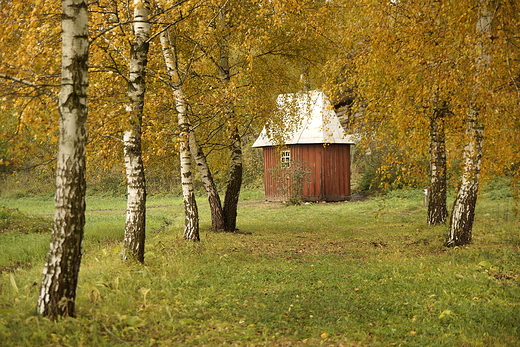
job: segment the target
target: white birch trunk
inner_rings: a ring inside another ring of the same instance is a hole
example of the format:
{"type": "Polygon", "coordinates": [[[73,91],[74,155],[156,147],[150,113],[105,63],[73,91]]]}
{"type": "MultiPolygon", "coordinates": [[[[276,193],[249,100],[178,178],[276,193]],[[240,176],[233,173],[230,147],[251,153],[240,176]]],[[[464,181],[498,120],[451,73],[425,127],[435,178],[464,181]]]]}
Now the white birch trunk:
{"type": "Polygon", "coordinates": [[[200,241],[199,230],[199,220],[198,211],[193,184],[193,176],[191,170],[191,155],[189,147],[189,124],[187,121],[187,117],[181,115],[183,111],[179,112],[179,110],[185,109],[185,104],[176,101],[176,107],[178,111],[178,115],[180,150],[181,179],[185,216],[184,238],[185,240],[200,241]]]}
{"type": "MultiPolygon", "coordinates": [[[[189,145],[190,151],[194,160],[208,196],[208,200],[210,207],[212,222],[212,230],[216,231],[224,229],[224,220],[221,201],[214,181],[205,156],[196,139],[195,134],[191,126],[189,127],[189,145]]],[[[163,48],[163,53],[167,67],[171,80],[171,86],[173,90],[181,88],[181,80],[179,71],[177,67],[177,60],[176,55],[172,48],[171,40],[167,31],[161,37],[161,41],[163,48]]]]}
{"type": "Polygon", "coordinates": [[[124,136],[124,160],[127,182],[127,205],[126,214],[125,231],[123,243],[122,258],[124,260],[134,259],[140,262],[144,262],[145,227],[146,225],[146,188],[143,163],[142,161],[140,140],[136,134],[132,131],[125,131],[124,136]]]}
{"type": "Polygon", "coordinates": [[[197,141],[193,130],[190,130],[189,139],[190,150],[193,158],[197,166],[198,171],[206,191],[212,219],[212,230],[217,231],[225,229],[223,210],[220,197],[210,169],[205,156],[197,141]]]}
{"type": "Polygon", "coordinates": [[[88,6],[86,0],[62,0],[62,83],[59,101],[60,121],[60,134],[57,164],[54,226],[49,250],[44,268],[41,287],[37,305],[37,312],[52,319],[62,316],[74,316],[76,291],[81,258],[81,247],[84,233],[85,213],[85,148],[87,136],[86,128],[87,108],[86,102],[88,79],[88,25],[87,14],[88,6]]]}
{"type": "Polygon", "coordinates": [[[446,162],[445,133],[444,123],[446,114],[448,110],[446,105],[439,105],[435,102],[433,113],[430,120],[430,190],[428,196],[428,225],[444,224],[448,215],[446,200],[447,191],[446,176],[447,171],[446,162]]]}
{"type": "Polygon", "coordinates": [[[124,131],[124,160],[127,182],[127,205],[125,231],[122,256],[123,260],[134,259],[140,262],[144,262],[144,252],[146,217],[146,186],[144,168],[142,159],[141,130],[144,105],[146,68],[149,44],[150,30],[149,16],[150,12],[150,4],[148,0],[134,0],[134,21],[133,25],[134,35],[134,42],[132,42],[130,51],[128,96],[130,100],[127,106],[127,110],[129,118],[129,128],[124,131]]]}
{"type": "Polygon", "coordinates": [[[448,238],[445,245],[449,247],[465,245],[471,243],[472,239],[472,230],[478,193],[479,183],[479,176],[481,168],[483,128],[477,121],[478,111],[473,107],[469,113],[466,123],[467,128],[466,131],[469,138],[470,139],[464,150],[464,169],[461,182],[453,207],[448,238]]]}
{"type": "Polygon", "coordinates": [[[199,220],[198,211],[193,184],[193,177],[191,169],[191,157],[189,140],[191,128],[187,114],[187,107],[184,93],[182,87],[182,83],[179,72],[177,68],[177,59],[175,50],[172,47],[168,30],[162,32],[160,36],[163,54],[170,79],[170,86],[172,90],[178,116],[179,133],[181,181],[185,214],[185,218],[184,239],[195,241],[200,241],[199,230],[199,220]]]}
{"type": "MultiPolygon", "coordinates": [[[[468,142],[464,150],[464,168],[461,183],[453,207],[448,236],[445,246],[451,247],[469,244],[472,240],[472,230],[478,193],[482,157],[483,125],[478,121],[479,113],[479,109],[475,100],[471,100],[468,114],[466,118],[466,134],[468,138],[468,142]]],[[[492,15],[487,6],[487,0],[481,0],[480,5],[482,10],[476,26],[477,33],[480,37],[476,49],[481,53],[476,62],[477,69],[476,74],[477,79],[490,62],[490,55],[486,52],[485,41],[491,36],[491,31],[492,15]]],[[[483,86],[475,84],[475,90],[483,86]]]]}

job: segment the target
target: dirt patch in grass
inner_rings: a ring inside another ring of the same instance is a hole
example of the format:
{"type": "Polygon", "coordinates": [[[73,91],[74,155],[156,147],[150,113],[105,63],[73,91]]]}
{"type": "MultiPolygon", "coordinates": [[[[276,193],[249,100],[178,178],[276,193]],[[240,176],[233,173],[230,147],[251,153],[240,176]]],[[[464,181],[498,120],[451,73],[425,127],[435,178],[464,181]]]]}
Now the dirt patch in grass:
{"type": "Polygon", "coordinates": [[[491,271],[487,274],[492,277],[500,283],[504,285],[513,285],[520,286],[520,273],[516,273],[510,272],[507,273],[501,272],[494,273],[491,271]]]}

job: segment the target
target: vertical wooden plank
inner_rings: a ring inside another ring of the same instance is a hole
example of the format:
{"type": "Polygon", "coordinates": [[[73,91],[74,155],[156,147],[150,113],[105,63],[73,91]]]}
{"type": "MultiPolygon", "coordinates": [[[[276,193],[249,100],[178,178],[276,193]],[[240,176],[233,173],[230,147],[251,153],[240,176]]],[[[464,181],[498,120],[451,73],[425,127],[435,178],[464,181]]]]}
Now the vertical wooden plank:
{"type": "Polygon", "coordinates": [[[330,149],[330,145],[324,146],[322,145],[323,150],[324,174],[323,179],[324,185],[324,189],[322,194],[323,200],[329,201],[329,192],[333,183],[331,180],[332,174],[331,176],[332,163],[330,149]]]}
{"type": "Polygon", "coordinates": [[[323,178],[322,176],[324,191],[323,189],[322,196],[327,200],[342,200],[347,198],[350,194],[350,145],[332,144],[323,148],[324,157],[323,164],[323,178]]]}
{"type": "Polygon", "coordinates": [[[344,175],[343,156],[344,152],[342,146],[338,145],[334,145],[334,153],[335,169],[334,176],[335,174],[336,188],[334,193],[335,199],[341,199],[344,193],[344,175]]]}
{"type": "Polygon", "coordinates": [[[276,197],[274,184],[274,180],[271,173],[271,170],[273,167],[274,158],[273,157],[275,150],[273,147],[266,147],[263,149],[264,157],[264,185],[265,195],[267,200],[274,200],[276,197]]]}
{"type": "Polygon", "coordinates": [[[265,147],[263,148],[262,149],[263,154],[264,174],[264,195],[267,200],[269,200],[270,193],[269,190],[269,178],[267,172],[268,174],[268,167],[269,163],[268,154],[269,149],[265,147]]]}
{"type": "Polygon", "coordinates": [[[346,188],[347,196],[350,196],[351,194],[351,145],[346,145],[347,156],[346,163],[347,168],[346,171],[347,172],[346,183],[347,187],[346,188]]]}
{"type": "Polygon", "coordinates": [[[335,193],[338,199],[342,199],[345,194],[345,178],[344,180],[345,175],[344,154],[345,154],[344,147],[346,146],[338,145],[334,145],[335,157],[335,170],[334,174],[336,178],[337,186],[335,193]]]}
{"type": "Polygon", "coordinates": [[[333,161],[331,157],[332,151],[331,144],[326,146],[322,146],[323,156],[324,157],[323,164],[323,178],[322,176],[323,184],[323,190],[322,195],[324,200],[329,200],[333,192],[332,191],[333,182],[332,181],[334,178],[331,173],[331,166],[333,165],[333,161]]]}

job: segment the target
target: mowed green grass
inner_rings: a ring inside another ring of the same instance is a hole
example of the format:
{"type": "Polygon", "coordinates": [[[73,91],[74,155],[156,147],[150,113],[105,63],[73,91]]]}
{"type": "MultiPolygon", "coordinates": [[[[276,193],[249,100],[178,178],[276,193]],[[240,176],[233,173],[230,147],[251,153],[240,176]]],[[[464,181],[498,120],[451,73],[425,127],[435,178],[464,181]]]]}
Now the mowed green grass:
{"type": "MultiPolygon", "coordinates": [[[[44,254],[35,254],[29,265],[2,272],[0,283],[0,342],[7,346],[342,346],[520,346],[520,232],[512,201],[480,199],[474,231],[474,243],[467,247],[447,249],[442,246],[447,230],[446,226],[430,227],[425,225],[426,213],[420,191],[359,202],[286,206],[254,200],[242,200],[239,209],[238,234],[208,232],[210,221],[207,204],[200,198],[201,243],[186,242],[182,238],[183,210],[180,198],[149,198],[146,261],[144,265],[119,261],[124,225],[125,200],[89,197],[83,259],[77,297],[77,317],[51,322],[34,314],[44,254]]],[[[53,200],[24,199],[12,200],[0,199],[0,203],[34,215],[52,217],[53,200]]],[[[9,241],[3,233],[0,237],[1,243],[12,242],[14,247],[21,247],[19,242],[9,241]]]]}

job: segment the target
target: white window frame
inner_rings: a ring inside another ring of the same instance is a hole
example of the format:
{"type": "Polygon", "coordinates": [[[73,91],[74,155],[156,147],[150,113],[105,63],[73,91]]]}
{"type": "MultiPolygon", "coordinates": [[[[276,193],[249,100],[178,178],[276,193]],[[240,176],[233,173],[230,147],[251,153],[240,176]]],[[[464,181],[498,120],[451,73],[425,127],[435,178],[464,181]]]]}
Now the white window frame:
{"type": "Polygon", "coordinates": [[[291,164],[291,151],[289,150],[283,150],[280,155],[281,161],[281,168],[284,169],[290,168],[291,164]]]}

